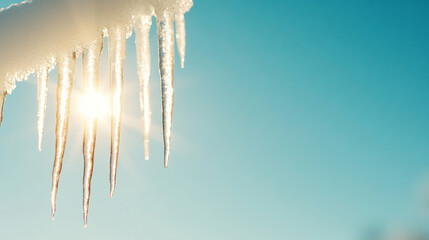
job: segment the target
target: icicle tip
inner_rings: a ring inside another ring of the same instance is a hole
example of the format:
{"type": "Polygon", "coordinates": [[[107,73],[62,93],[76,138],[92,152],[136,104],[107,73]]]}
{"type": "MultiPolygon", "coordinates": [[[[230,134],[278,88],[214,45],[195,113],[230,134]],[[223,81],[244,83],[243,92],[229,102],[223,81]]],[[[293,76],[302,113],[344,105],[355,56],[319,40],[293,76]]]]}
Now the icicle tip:
{"type": "Polygon", "coordinates": [[[164,161],[164,168],[168,168],[170,154],[170,150],[168,149],[169,150],[165,150],[164,161]]]}
{"type": "Polygon", "coordinates": [[[42,151],[42,147],[41,140],[39,137],[38,151],[41,152],[42,151]]]}
{"type": "Polygon", "coordinates": [[[109,194],[110,199],[112,199],[114,194],[115,188],[115,186],[111,185],[110,190],[110,196],[109,194]]]}
{"type": "Polygon", "coordinates": [[[144,143],[145,159],[147,162],[149,159],[149,143],[150,142],[146,141],[144,143]]]}
{"type": "Polygon", "coordinates": [[[54,188],[51,193],[51,217],[53,221],[55,219],[56,207],[56,194],[54,188]]]}
{"type": "Polygon", "coordinates": [[[3,111],[5,100],[7,93],[5,90],[0,96],[0,128],[2,123],[3,117],[3,111]]]}
{"type": "Polygon", "coordinates": [[[183,58],[181,58],[181,68],[184,69],[185,61],[185,59],[183,58]]]}

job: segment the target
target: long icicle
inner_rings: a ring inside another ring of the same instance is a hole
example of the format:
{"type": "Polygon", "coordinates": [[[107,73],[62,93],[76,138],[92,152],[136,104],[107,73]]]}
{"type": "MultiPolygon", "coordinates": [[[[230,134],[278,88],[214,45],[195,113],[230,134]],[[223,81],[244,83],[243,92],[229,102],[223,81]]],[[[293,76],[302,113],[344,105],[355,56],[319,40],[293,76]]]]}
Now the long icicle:
{"type": "Polygon", "coordinates": [[[123,68],[126,50],[126,31],[123,29],[118,27],[109,32],[109,54],[110,64],[111,92],[111,141],[110,171],[110,198],[114,197],[113,196],[116,184],[116,177],[118,160],[121,124],[122,106],[123,80],[123,68]]]}
{"type": "Polygon", "coordinates": [[[181,14],[177,14],[175,19],[176,21],[176,39],[178,47],[178,49],[181,61],[181,68],[184,68],[185,59],[186,41],[185,19],[185,18],[183,13],[179,13],[181,14]]]}
{"type": "MultiPolygon", "coordinates": [[[[91,181],[94,163],[94,155],[96,139],[97,123],[97,115],[92,112],[87,112],[84,117],[84,134],[83,147],[84,163],[83,186],[83,202],[84,226],[87,226],[87,221],[89,205],[91,181]]],[[[101,34],[100,37],[93,41],[86,51],[84,51],[82,59],[83,65],[84,92],[86,101],[94,101],[97,96],[98,89],[100,57],[103,47],[103,38],[101,34]]],[[[86,103],[96,107],[93,103],[86,103]]],[[[92,111],[96,111],[96,109],[89,109],[92,111]]]]}
{"type": "Polygon", "coordinates": [[[54,165],[53,167],[52,178],[51,207],[52,205],[52,218],[54,218],[56,209],[56,198],[58,187],[59,179],[62,167],[62,163],[64,154],[67,137],[68,128],[68,124],[70,109],[70,104],[74,73],[75,69],[76,53],[72,53],[61,58],[58,64],[58,75],[57,98],[57,112],[56,116],[57,120],[56,125],[56,143],[54,165]]]}
{"type": "Polygon", "coordinates": [[[163,127],[164,149],[164,167],[167,168],[169,160],[171,144],[171,133],[172,121],[174,98],[174,84],[173,86],[174,78],[174,39],[173,18],[171,13],[166,8],[157,19],[157,23],[159,47],[159,65],[161,78],[162,98],[162,111],[163,127]]]}
{"type": "Polygon", "coordinates": [[[37,118],[38,138],[38,150],[41,151],[42,149],[42,141],[44,129],[44,125],[46,109],[47,100],[48,86],[48,75],[49,71],[47,67],[41,68],[37,75],[37,87],[38,109],[37,118]]]}
{"type": "Polygon", "coordinates": [[[6,98],[7,92],[3,92],[1,93],[0,94],[0,126],[1,126],[3,118],[3,113],[5,98],[6,98]]]}
{"type": "Polygon", "coordinates": [[[149,160],[149,141],[151,122],[150,92],[149,84],[150,76],[150,47],[149,34],[152,23],[152,16],[147,15],[136,19],[134,26],[136,35],[135,38],[137,53],[138,74],[140,83],[140,107],[142,116],[144,140],[145,160],[149,160]]]}

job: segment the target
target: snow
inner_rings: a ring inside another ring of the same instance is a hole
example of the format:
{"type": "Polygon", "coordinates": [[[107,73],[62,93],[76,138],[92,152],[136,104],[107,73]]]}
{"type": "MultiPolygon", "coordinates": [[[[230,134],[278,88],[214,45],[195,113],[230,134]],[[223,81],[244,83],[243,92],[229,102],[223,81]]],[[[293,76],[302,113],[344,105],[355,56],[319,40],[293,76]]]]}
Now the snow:
{"type": "Polygon", "coordinates": [[[15,88],[15,82],[24,79],[30,74],[38,72],[43,67],[52,65],[52,61],[73,51],[88,47],[93,40],[97,38],[100,32],[118,27],[127,28],[131,30],[133,18],[144,16],[157,16],[166,10],[174,15],[182,15],[192,7],[192,0],[72,0],[34,0],[30,1],[25,1],[0,10],[0,67],[0,92],[5,91],[9,93],[15,88]]]}

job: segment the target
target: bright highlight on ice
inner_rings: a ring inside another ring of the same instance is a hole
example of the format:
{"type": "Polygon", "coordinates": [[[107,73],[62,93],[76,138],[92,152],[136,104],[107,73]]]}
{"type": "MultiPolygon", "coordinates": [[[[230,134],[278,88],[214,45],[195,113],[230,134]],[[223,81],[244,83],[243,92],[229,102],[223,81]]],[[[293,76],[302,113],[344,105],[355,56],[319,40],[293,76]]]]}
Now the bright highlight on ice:
{"type": "Polygon", "coordinates": [[[38,107],[37,123],[39,148],[41,151],[47,99],[49,71],[57,65],[58,71],[56,129],[56,142],[54,164],[52,175],[52,184],[51,201],[53,218],[56,211],[56,199],[63,159],[67,140],[70,105],[75,67],[83,67],[84,90],[81,107],[84,124],[83,155],[84,162],[83,185],[83,200],[84,222],[86,227],[89,206],[90,190],[94,161],[94,153],[96,142],[97,121],[100,116],[111,115],[110,197],[114,195],[118,162],[122,114],[123,78],[126,39],[131,36],[131,30],[135,31],[136,41],[138,73],[140,84],[140,103],[145,153],[145,159],[149,160],[149,140],[151,120],[151,112],[149,92],[150,66],[150,51],[149,34],[152,23],[152,16],[156,16],[156,23],[158,34],[159,58],[159,67],[161,78],[163,135],[164,139],[164,167],[168,167],[171,145],[171,133],[174,99],[174,44],[176,40],[183,69],[185,58],[185,20],[184,15],[193,5],[192,0],[32,0],[13,5],[5,9],[0,9],[0,84],[0,125],[3,118],[3,111],[6,95],[12,92],[16,82],[27,78],[29,74],[37,73],[37,85],[38,107]],[[98,90],[100,55],[104,47],[108,47],[110,63],[110,100],[99,94],[98,90]],[[76,66],[77,57],[82,57],[83,66],[76,66]],[[108,37],[108,46],[103,46],[104,37],[108,37]]]}

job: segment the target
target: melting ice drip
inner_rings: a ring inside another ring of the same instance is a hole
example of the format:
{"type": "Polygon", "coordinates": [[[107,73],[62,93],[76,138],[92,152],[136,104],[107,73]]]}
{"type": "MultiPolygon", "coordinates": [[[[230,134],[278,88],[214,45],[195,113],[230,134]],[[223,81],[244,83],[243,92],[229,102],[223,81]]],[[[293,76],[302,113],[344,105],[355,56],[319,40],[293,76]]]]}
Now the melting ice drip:
{"type": "MultiPolygon", "coordinates": [[[[26,78],[33,73],[37,73],[38,117],[37,126],[38,130],[39,150],[41,150],[48,89],[48,74],[57,64],[58,70],[56,128],[56,147],[52,177],[52,190],[51,194],[52,218],[56,210],[56,198],[67,137],[71,98],[76,59],[81,54],[83,65],[84,93],[89,97],[96,95],[98,90],[99,66],[104,37],[109,37],[109,49],[111,92],[110,97],[111,111],[110,195],[112,197],[115,189],[120,139],[123,86],[123,70],[125,55],[126,39],[131,36],[133,27],[135,32],[140,90],[140,103],[144,138],[145,160],[149,159],[149,139],[151,120],[151,111],[149,98],[150,56],[149,32],[152,24],[152,16],[156,16],[159,44],[159,66],[161,78],[164,149],[164,166],[167,167],[169,159],[174,90],[173,86],[174,66],[174,21],[176,28],[176,39],[181,60],[181,66],[184,67],[185,47],[185,24],[184,15],[193,5],[192,0],[32,0],[13,5],[5,9],[0,9],[0,99],[0,126],[3,116],[3,108],[6,95],[11,93],[15,86],[15,82],[26,78]]],[[[86,227],[90,194],[91,179],[93,171],[97,124],[97,115],[86,114],[84,118],[84,134],[83,147],[84,163],[83,186],[83,200],[84,222],[86,227]]]]}

